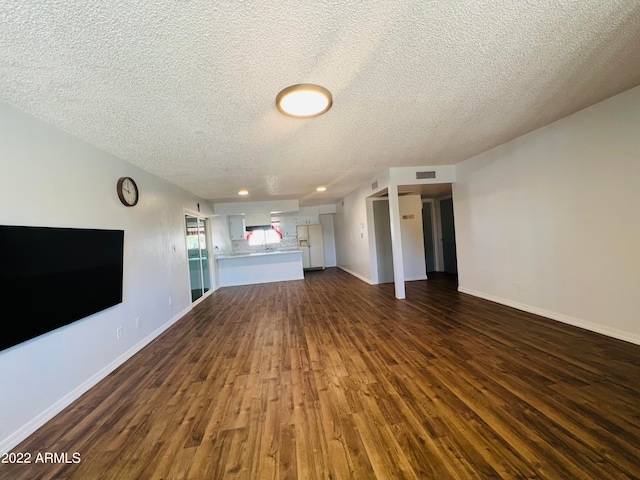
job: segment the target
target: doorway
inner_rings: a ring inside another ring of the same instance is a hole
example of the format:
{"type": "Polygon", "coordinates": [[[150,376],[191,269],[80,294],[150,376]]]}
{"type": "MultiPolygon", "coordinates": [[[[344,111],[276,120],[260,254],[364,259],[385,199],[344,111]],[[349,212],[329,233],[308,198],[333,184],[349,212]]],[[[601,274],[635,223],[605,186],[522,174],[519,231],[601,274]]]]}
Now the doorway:
{"type": "Polygon", "coordinates": [[[375,225],[374,231],[376,247],[376,253],[378,269],[378,283],[394,283],[394,275],[391,231],[390,222],[389,201],[385,199],[383,200],[374,200],[373,203],[374,225],[375,225]]]}
{"type": "Polygon", "coordinates": [[[444,272],[457,275],[457,261],[453,202],[451,194],[451,184],[447,185],[440,185],[436,188],[424,189],[422,198],[423,204],[423,227],[426,269],[428,273],[439,272],[444,272]]]}
{"type": "Polygon", "coordinates": [[[207,226],[206,219],[197,217],[192,215],[185,215],[186,233],[186,243],[187,247],[191,294],[192,301],[193,303],[211,289],[211,279],[209,261],[209,256],[207,226]]]}
{"type": "Polygon", "coordinates": [[[452,198],[446,198],[439,201],[440,215],[442,252],[443,256],[444,272],[452,274],[457,274],[457,262],[454,219],[453,203],[452,198]]]}
{"type": "Polygon", "coordinates": [[[436,271],[435,232],[436,221],[433,209],[435,204],[432,200],[423,200],[423,207],[422,211],[423,223],[423,231],[425,255],[426,270],[427,274],[436,271]]]}

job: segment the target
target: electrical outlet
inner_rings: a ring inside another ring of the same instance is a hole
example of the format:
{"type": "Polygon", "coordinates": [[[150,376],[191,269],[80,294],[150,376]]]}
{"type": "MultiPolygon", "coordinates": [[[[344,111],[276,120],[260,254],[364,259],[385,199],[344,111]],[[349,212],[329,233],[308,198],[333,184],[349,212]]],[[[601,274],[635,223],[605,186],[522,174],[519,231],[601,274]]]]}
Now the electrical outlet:
{"type": "Polygon", "coordinates": [[[122,339],[123,335],[123,329],[122,327],[118,327],[116,331],[117,340],[118,340],[122,339]]]}
{"type": "Polygon", "coordinates": [[[140,316],[136,317],[135,321],[135,325],[136,329],[139,329],[140,327],[141,322],[140,321],[140,317],[138,317],[140,316]]]}

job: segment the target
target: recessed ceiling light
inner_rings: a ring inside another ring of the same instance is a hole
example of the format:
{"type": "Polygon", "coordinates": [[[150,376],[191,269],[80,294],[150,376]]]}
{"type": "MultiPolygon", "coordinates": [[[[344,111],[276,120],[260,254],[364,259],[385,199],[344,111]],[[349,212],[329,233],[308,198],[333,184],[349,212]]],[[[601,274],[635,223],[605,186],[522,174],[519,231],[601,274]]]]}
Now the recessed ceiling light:
{"type": "Polygon", "coordinates": [[[307,118],[317,116],[324,113],[332,107],[332,98],[331,94],[326,88],[313,84],[296,84],[288,87],[282,90],[276,97],[276,104],[278,109],[283,113],[290,116],[302,118],[307,118]]]}
{"type": "Polygon", "coordinates": [[[323,192],[327,190],[327,187],[325,186],[319,186],[315,189],[319,192],[323,192]]]}
{"type": "Polygon", "coordinates": [[[249,192],[247,190],[243,189],[238,192],[238,195],[243,195],[241,196],[248,195],[249,192]]]}

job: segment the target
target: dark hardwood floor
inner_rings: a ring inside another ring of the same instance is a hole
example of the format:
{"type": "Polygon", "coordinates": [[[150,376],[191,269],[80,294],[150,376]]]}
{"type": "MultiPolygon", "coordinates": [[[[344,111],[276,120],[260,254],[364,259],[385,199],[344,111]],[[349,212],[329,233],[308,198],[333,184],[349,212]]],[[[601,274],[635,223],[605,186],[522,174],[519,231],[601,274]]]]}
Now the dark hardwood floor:
{"type": "Polygon", "coordinates": [[[640,347],[456,292],[455,278],[444,276],[407,284],[407,301],[395,300],[392,284],[370,286],[338,269],[308,272],[304,281],[226,288],[213,293],[207,300],[15,449],[23,452],[79,452],[82,461],[76,464],[0,465],[0,479],[187,479],[268,478],[329,479],[349,478],[416,479],[548,478],[553,479],[619,479],[640,477],[640,347]]]}

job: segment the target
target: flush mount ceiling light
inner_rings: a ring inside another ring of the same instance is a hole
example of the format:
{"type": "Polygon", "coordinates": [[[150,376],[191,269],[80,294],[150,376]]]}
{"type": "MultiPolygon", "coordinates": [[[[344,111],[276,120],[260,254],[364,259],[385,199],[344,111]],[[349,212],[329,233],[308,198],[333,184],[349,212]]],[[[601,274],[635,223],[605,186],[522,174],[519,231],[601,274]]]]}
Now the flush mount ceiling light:
{"type": "Polygon", "coordinates": [[[308,118],[320,115],[324,113],[330,109],[332,105],[332,98],[331,94],[326,88],[313,84],[295,84],[284,89],[276,96],[276,106],[283,114],[294,117],[301,118],[308,118]]]}
{"type": "Polygon", "coordinates": [[[325,186],[319,186],[315,189],[319,192],[323,192],[327,190],[327,187],[325,186]]]}
{"type": "Polygon", "coordinates": [[[248,191],[243,189],[238,192],[238,196],[239,195],[243,196],[248,195],[249,192],[248,191]]]}

